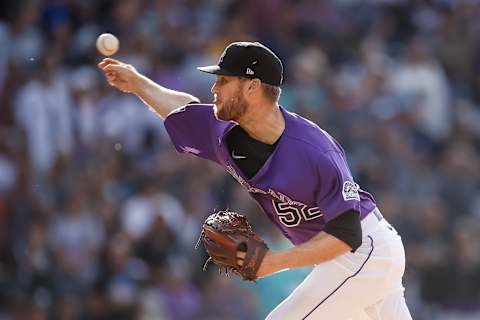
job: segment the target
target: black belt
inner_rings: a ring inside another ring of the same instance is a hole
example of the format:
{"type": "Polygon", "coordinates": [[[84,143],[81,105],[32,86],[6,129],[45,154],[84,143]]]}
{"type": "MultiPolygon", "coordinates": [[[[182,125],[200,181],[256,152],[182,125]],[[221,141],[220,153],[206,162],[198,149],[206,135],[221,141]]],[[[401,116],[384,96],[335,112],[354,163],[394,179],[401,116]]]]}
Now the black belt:
{"type": "Polygon", "coordinates": [[[381,213],[378,209],[374,209],[373,212],[373,213],[378,220],[379,221],[380,221],[384,218],[383,217],[381,213]]]}

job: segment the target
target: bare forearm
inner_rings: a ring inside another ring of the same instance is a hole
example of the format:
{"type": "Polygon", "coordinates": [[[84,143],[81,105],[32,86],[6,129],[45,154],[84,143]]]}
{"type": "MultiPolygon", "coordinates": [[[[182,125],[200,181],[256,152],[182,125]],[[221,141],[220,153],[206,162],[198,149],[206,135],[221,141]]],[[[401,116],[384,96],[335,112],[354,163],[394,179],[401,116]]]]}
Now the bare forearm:
{"type": "Polygon", "coordinates": [[[172,111],[177,108],[187,104],[193,101],[198,102],[197,98],[189,94],[165,88],[157,84],[153,81],[138,72],[132,65],[126,64],[118,60],[110,58],[105,58],[97,65],[105,74],[109,84],[123,92],[135,93],[142,101],[150,107],[160,116],[164,118],[172,111]]]}
{"type": "Polygon", "coordinates": [[[177,108],[194,101],[199,102],[198,98],[186,93],[173,90],[163,87],[146,77],[140,74],[136,80],[135,90],[134,93],[146,104],[150,107],[163,118],[164,118],[172,111],[177,108]]]}
{"type": "Polygon", "coordinates": [[[275,252],[269,251],[265,258],[259,271],[259,276],[261,277],[283,270],[293,268],[299,268],[321,263],[332,259],[352,249],[342,241],[324,232],[320,232],[317,236],[302,244],[288,250],[275,252]]]}

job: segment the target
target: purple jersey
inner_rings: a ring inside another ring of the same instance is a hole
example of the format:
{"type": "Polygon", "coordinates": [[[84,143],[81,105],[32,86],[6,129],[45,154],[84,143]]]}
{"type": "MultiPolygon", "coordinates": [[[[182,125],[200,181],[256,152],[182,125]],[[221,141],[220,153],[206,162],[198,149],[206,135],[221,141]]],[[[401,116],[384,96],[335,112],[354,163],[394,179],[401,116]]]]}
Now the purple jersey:
{"type": "Polygon", "coordinates": [[[165,120],[164,124],[177,151],[191,154],[214,161],[226,169],[250,194],[260,205],[269,218],[294,245],[300,244],[310,239],[325,227],[326,223],[341,214],[352,209],[360,213],[361,220],[376,207],[373,198],[369,193],[360,189],[353,179],[346,161],[344,151],[336,141],[326,132],[309,120],[281,108],[285,121],[285,129],[275,149],[259,171],[250,180],[243,174],[232,159],[224,140],[227,132],[237,124],[230,121],[220,121],[215,118],[212,105],[192,104],[173,111],[165,120]]]}

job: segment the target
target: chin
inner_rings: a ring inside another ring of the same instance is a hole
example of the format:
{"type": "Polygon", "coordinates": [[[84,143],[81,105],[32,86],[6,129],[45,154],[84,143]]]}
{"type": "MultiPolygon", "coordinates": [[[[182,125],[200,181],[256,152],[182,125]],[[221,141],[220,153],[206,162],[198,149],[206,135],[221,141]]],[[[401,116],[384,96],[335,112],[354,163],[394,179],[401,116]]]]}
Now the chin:
{"type": "Polygon", "coordinates": [[[222,111],[222,106],[223,108],[222,104],[221,104],[217,102],[213,104],[213,106],[215,113],[218,113],[221,109],[222,111]]]}
{"type": "Polygon", "coordinates": [[[214,104],[213,108],[215,117],[218,119],[216,120],[221,120],[218,116],[219,110],[218,106],[216,105],[218,104],[214,104]]]}

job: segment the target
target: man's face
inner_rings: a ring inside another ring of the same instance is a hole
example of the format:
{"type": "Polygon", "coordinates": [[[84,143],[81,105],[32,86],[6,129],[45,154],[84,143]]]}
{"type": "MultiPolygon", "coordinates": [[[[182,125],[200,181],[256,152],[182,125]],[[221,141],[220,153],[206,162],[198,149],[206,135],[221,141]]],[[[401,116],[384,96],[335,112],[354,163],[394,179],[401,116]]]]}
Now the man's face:
{"type": "Polygon", "coordinates": [[[241,81],[238,77],[224,76],[217,76],[217,80],[210,91],[214,94],[214,111],[217,119],[227,121],[231,120],[236,121],[245,114],[245,113],[249,105],[243,95],[243,88],[246,83],[241,81]]]}

